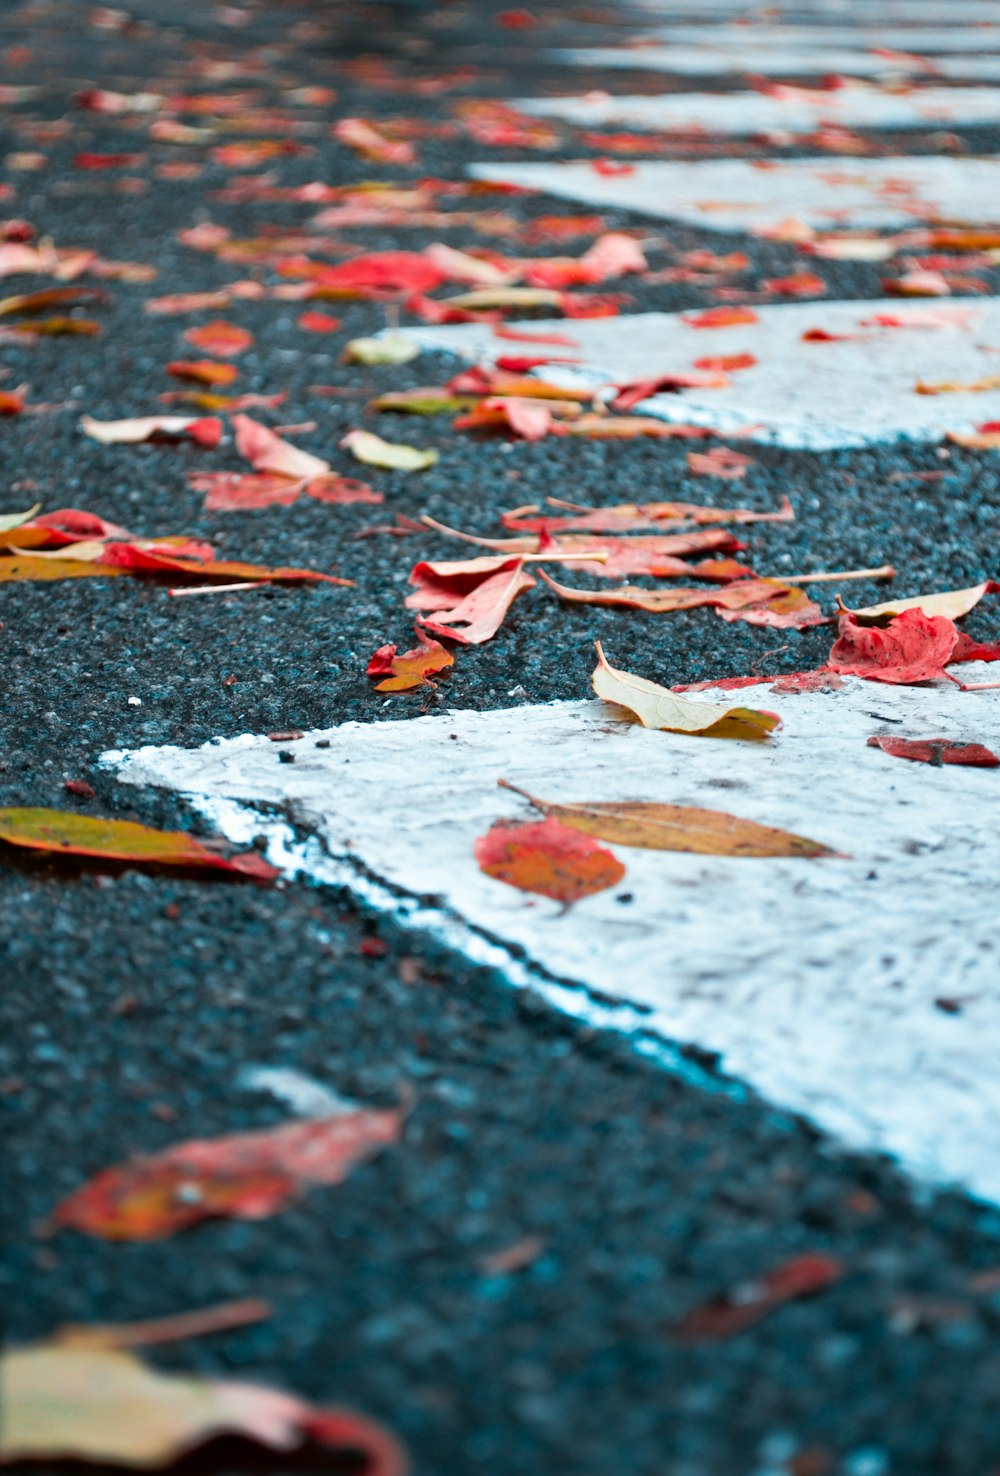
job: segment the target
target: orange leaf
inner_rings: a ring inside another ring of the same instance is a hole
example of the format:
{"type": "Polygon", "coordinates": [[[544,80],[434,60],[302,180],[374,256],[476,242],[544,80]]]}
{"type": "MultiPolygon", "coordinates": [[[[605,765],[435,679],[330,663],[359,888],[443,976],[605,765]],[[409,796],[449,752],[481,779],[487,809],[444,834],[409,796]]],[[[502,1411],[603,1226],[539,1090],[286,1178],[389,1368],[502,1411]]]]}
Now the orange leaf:
{"type": "Polygon", "coordinates": [[[398,1140],[406,1115],[405,1108],[381,1110],[359,1108],[328,1118],[307,1120],[268,1130],[183,1143],[162,1152],[104,1170],[59,1205],[51,1216],[54,1228],[70,1227],[108,1240],[147,1241],[161,1239],[210,1217],[261,1219],[277,1212],[307,1187],[340,1184],[352,1170],[398,1140]]]}
{"type": "Polygon", "coordinates": [[[185,340],[193,346],[205,352],[226,358],[238,356],[248,349],[254,342],[253,336],[249,331],[222,320],[216,320],[205,325],[187,330],[183,335],[185,340]]]}
{"type": "Polygon", "coordinates": [[[758,315],[749,307],[718,307],[683,315],[683,320],[691,327],[702,329],[711,329],[742,325],[755,324],[759,322],[758,315]]]}
{"type": "Polygon", "coordinates": [[[386,676],[386,680],[377,683],[375,690],[387,692],[402,692],[425,686],[434,686],[429,677],[453,665],[455,657],[436,640],[423,642],[417,647],[398,656],[396,645],[384,645],[374,653],[367,667],[367,676],[386,676]]]}
{"type": "Polygon", "coordinates": [[[498,822],[475,843],[475,855],[481,870],[495,879],[520,889],[549,897],[567,906],[617,884],[625,874],[625,868],[614,855],[593,839],[548,816],[544,821],[498,822]]]}
{"type": "Polygon", "coordinates": [[[167,372],[176,377],[209,386],[228,385],[234,381],[239,372],[236,366],[208,360],[196,360],[194,361],[173,361],[167,364],[167,372]]]}

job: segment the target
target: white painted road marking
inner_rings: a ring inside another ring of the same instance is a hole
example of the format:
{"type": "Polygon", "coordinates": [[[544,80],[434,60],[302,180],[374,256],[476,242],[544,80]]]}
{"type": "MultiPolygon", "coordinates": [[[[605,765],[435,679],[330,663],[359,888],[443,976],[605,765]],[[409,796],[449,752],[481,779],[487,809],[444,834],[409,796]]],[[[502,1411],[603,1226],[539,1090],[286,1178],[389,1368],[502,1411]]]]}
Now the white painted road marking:
{"type": "MultiPolygon", "coordinates": [[[[746,46],[778,48],[789,45],[824,49],[879,47],[906,52],[932,53],[1000,51],[1000,25],[992,24],[935,26],[914,24],[887,26],[867,23],[861,14],[856,20],[835,24],[804,25],[764,23],[672,25],[656,29],[653,35],[665,45],[695,46],[708,44],[730,47],[735,50],[746,46]]],[[[991,20],[996,20],[998,12],[994,8],[991,20]]]]}
{"type": "Polygon", "coordinates": [[[754,231],[769,228],[791,217],[819,230],[838,228],[901,228],[935,220],[961,220],[968,224],[992,224],[1000,215],[1000,156],[958,159],[936,156],[906,156],[872,159],[826,157],[760,162],[741,159],[719,159],[694,162],[636,161],[632,173],[602,175],[588,161],[472,165],[474,177],[519,185],[600,208],[628,209],[658,218],[682,220],[708,229],[754,231]]]}
{"type": "MultiPolygon", "coordinates": [[[[928,311],[928,305],[896,299],[852,302],[823,301],[754,307],[758,322],[708,330],[692,327],[686,314],[645,313],[620,317],[532,322],[532,331],[566,333],[578,346],[580,366],[545,366],[545,379],[597,388],[690,369],[696,357],[753,353],[757,365],[733,374],[728,387],[659,394],[638,404],[633,411],[792,448],[824,450],[900,440],[932,441],[1000,417],[1000,390],[925,395],[916,392],[917,381],[973,383],[1000,374],[1000,297],[936,303],[933,309],[965,320],[946,328],[882,328],[864,325],[882,313],[902,317],[928,311]],[[802,333],[814,329],[852,336],[842,342],[805,342],[802,333]]],[[[470,360],[490,360],[507,348],[487,324],[406,328],[426,348],[444,349],[470,360]]]]}
{"type": "MultiPolygon", "coordinates": [[[[957,80],[982,81],[1000,78],[1000,55],[918,56],[889,58],[861,49],[822,49],[784,44],[750,43],[749,39],[740,47],[710,43],[621,49],[606,47],[564,49],[553,53],[555,60],[604,71],[608,68],[706,76],[725,73],[758,74],[774,78],[802,77],[835,74],[848,77],[878,77],[902,74],[918,79],[929,74],[957,80]]],[[[911,53],[917,42],[911,34],[911,53]]]]}
{"type": "MultiPolygon", "coordinates": [[[[491,953],[516,973],[518,949],[549,974],[648,1010],[647,1029],[721,1054],[721,1067],[784,1108],[800,1111],[856,1149],[890,1151],[915,1175],[1000,1201],[1000,969],[996,895],[997,771],[930,767],[895,760],[865,744],[877,731],[995,742],[1000,725],[1000,692],[963,693],[953,687],[895,688],[849,680],[842,691],[777,698],[756,687],[752,700],[781,711],[786,728],[766,745],[692,739],[615,722],[601,704],[585,702],[344,726],[296,742],[294,765],[283,764],[267,738],[242,737],[191,751],[158,747],[110,757],[127,783],[157,785],[192,795],[237,840],[267,829],[269,822],[235,801],[283,804],[321,837],[329,855],[314,848],[307,868],[315,875],[366,888],[371,874],[408,893],[439,894],[444,902],[425,922],[465,926],[466,945],[474,954],[486,935],[511,953],[491,953]],[[852,854],[850,859],[748,861],[617,849],[628,869],[624,884],[561,915],[555,903],[525,896],[479,873],[472,844],[495,818],[525,813],[524,803],[495,786],[501,775],[548,799],[653,799],[721,809],[806,834],[852,854]],[[945,1014],[934,1003],[939,997],[962,999],[961,1013],[945,1014]]],[[[588,998],[569,989],[560,994],[562,1007],[588,1017],[588,998]]]]}
{"type": "Polygon", "coordinates": [[[953,88],[931,86],[898,93],[859,86],[817,91],[815,100],[797,95],[793,98],[780,98],[755,92],[672,94],[658,97],[593,95],[581,97],[531,98],[512,99],[513,106],[527,114],[558,119],[584,127],[629,127],[664,132],[692,132],[735,136],[767,132],[811,133],[824,124],[834,123],[851,128],[944,128],[990,124],[1000,121],[1000,89],[981,87],[953,88]]]}

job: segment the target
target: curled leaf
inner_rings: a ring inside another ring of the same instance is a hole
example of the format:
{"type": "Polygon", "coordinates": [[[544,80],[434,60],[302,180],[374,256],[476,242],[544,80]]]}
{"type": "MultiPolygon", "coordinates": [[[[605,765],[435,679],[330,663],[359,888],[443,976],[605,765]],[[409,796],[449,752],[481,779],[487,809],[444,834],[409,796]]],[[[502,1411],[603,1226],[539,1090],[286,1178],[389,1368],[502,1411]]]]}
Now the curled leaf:
{"type": "Polygon", "coordinates": [[[996,591],[1000,586],[988,580],[978,585],[962,589],[887,601],[873,606],[856,609],[840,606],[844,612],[852,615],[859,625],[883,624],[889,619],[908,610],[919,610],[930,616],[941,616],[951,620],[957,620],[971,611],[984,595],[996,591]]]}
{"type": "Polygon", "coordinates": [[[886,628],[860,625],[852,612],[840,615],[838,636],[827,662],[828,669],[838,673],[891,684],[908,684],[949,678],[944,666],[952,659],[960,634],[952,621],[946,617],[929,615],[919,608],[910,608],[890,620],[886,628]]]}
{"type": "Polygon", "coordinates": [[[693,701],[653,682],[612,667],[606,660],[601,643],[596,642],[598,664],[592,675],[593,691],[604,701],[628,709],[644,727],[656,730],[680,732],[723,738],[761,739],[780,726],[780,718],[774,713],[737,706],[729,707],[693,701]]]}
{"type": "Polygon", "coordinates": [[[136,444],[155,439],[171,440],[186,437],[210,449],[218,445],[222,439],[223,425],[217,417],[156,416],[138,417],[114,421],[99,421],[85,414],[79,422],[80,428],[87,436],[103,444],[136,444]]]}
{"type": "Polygon", "coordinates": [[[522,890],[546,896],[567,906],[617,884],[625,874],[625,868],[612,854],[589,837],[549,816],[542,822],[497,822],[475,844],[475,855],[481,870],[495,879],[522,890]]]}
{"type": "Polygon", "coordinates": [[[943,737],[914,740],[877,735],[868,738],[866,746],[878,748],[892,756],[935,766],[948,765],[987,767],[991,768],[1000,766],[1000,758],[993,751],[978,743],[960,742],[943,737]]]}
{"type": "Polygon", "coordinates": [[[454,656],[436,640],[424,641],[417,647],[398,656],[396,645],[384,645],[374,653],[368,664],[367,673],[368,677],[381,676],[387,678],[376,684],[375,690],[385,692],[402,692],[425,686],[434,686],[429,678],[454,664],[454,656]]]}

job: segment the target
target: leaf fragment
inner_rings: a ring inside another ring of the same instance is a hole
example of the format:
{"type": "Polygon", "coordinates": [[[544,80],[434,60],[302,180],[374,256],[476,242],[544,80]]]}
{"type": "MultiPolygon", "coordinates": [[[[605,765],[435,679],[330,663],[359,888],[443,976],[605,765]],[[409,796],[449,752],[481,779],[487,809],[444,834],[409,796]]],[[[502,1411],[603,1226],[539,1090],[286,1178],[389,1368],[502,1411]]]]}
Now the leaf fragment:
{"type": "Polygon", "coordinates": [[[829,1256],[814,1253],[798,1256],[760,1277],[721,1294],[709,1302],[692,1310],[672,1331],[673,1337],[683,1342],[715,1340],[744,1332],[787,1302],[819,1294],[837,1281],[843,1273],[841,1263],[829,1256]]]}
{"type": "Polygon", "coordinates": [[[254,337],[249,331],[223,320],[216,320],[207,324],[187,330],[183,335],[185,340],[193,346],[207,353],[226,358],[235,357],[246,351],[254,343],[254,337]]]}
{"type": "Polygon", "coordinates": [[[561,803],[542,800],[501,779],[500,786],[519,794],[544,813],[566,825],[610,843],[646,849],[737,857],[783,857],[814,858],[835,856],[839,854],[821,843],[792,833],[719,811],[665,803],[638,801],[561,803]]]}
{"type": "Polygon", "coordinates": [[[599,640],[596,644],[598,664],[591,676],[594,693],[604,701],[626,709],[646,728],[662,731],[680,732],[720,738],[762,739],[780,726],[780,718],[774,713],[737,706],[731,707],[692,701],[654,682],[613,667],[608,663],[599,640]]]}

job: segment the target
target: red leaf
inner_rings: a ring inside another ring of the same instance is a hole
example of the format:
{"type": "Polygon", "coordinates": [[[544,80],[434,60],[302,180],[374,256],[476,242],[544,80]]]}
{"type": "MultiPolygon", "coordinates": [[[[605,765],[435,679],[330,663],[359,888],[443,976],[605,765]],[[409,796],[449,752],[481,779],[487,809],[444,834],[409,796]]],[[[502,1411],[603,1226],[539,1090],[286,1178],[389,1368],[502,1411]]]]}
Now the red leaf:
{"type": "Polygon", "coordinates": [[[978,743],[957,742],[943,737],[919,740],[877,736],[871,736],[867,741],[867,746],[876,747],[895,757],[931,764],[932,766],[953,765],[984,767],[1000,767],[1000,758],[989,749],[978,743]]]}
{"type": "Polygon", "coordinates": [[[568,906],[587,896],[616,885],[625,874],[625,868],[612,853],[590,836],[563,824],[551,816],[542,821],[498,822],[475,843],[475,855],[481,870],[495,879],[520,889],[549,897],[568,906]]]}
{"type": "Polygon", "coordinates": [[[552,412],[543,404],[536,404],[512,397],[490,397],[485,399],[471,411],[456,418],[453,423],[454,429],[488,429],[504,426],[519,438],[528,441],[540,440],[549,434],[553,425],[552,412]]]}
{"type": "Polygon", "coordinates": [[[219,363],[212,360],[182,361],[168,362],[167,371],[173,376],[205,385],[214,386],[223,386],[231,384],[238,375],[239,371],[235,365],[219,363]]]}
{"type": "Polygon", "coordinates": [[[149,1241],[161,1239],[210,1217],[258,1219],[273,1215],[308,1187],[341,1183],[355,1166],[370,1159],[399,1138],[405,1118],[405,1109],[377,1110],[359,1108],[331,1118],[310,1120],[262,1131],[183,1143],[149,1157],[141,1157],[103,1171],[55,1208],[51,1222],[57,1228],[71,1227],[113,1241],[149,1241]]]}
{"type": "Polygon", "coordinates": [[[717,371],[704,371],[692,370],[663,374],[650,379],[629,382],[617,385],[618,393],[612,408],[623,413],[642,400],[662,391],[678,391],[690,388],[724,388],[730,384],[727,374],[717,371]]]}
{"type": "Polygon", "coordinates": [[[481,644],[496,634],[514,599],[536,583],[525,571],[522,559],[500,557],[454,562],[418,563],[411,573],[410,582],[417,586],[417,593],[408,597],[406,603],[409,608],[434,612],[439,619],[432,621],[420,616],[420,624],[436,636],[466,644],[481,644]]]}
{"type": "Polygon", "coordinates": [[[689,1313],[673,1330],[673,1337],[688,1342],[726,1338],[742,1332],[754,1325],[786,1302],[818,1294],[838,1280],[842,1274],[841,1264],[830,1256],[807,1254],[791,1260],[757,1280],[725,1293],[689,1313]]]}
{"type": "Polygon", "coordinates": [[[777,295],[789,297],[809,297],[824,294],[828,290],[826,281],[817,274],[803,271],[788,276],[764,280],[761,285],[763,290],[777,295]]]}
{"type": "Polygon", "coordinates": [[[534,332],[518,329],[503,325],[498,325],[493,330],[494,337],[507,341],[530,344],[540,344],[553,345],[578,349],[579,345],[578,341],[567,335],[557,332],[534,332]]]}
{"type": "Polygon", "coordinates": [[[951,659],[960,634],[953,621],[940,616],[929,616],[919,609],[909,609],[890,620],[885,628],[860,625],[852,614],[846,613],[839,616],[839,634],[828,659],[827,667],[834,672],[892,684],[906,684],[949,678],[945,667],[951,659]]]}
{"type": "Polygon", "coordinates": [[[295,479],[320,477],[329,471],[329,463],[293,446],[267,427],[242,413],[232,417],[237,452],[252,464],[253,470],[295,479]]]}
{"type": "Polygon", "coordinates": [[[330,473],[311,480],[305,485],[304,492],[306,496],[323,503],[342,505],[361,504],[381,504],[384,500],[384,495],[374,490],[361,480],[330,473]]]}
{"type": "Polygon", "coordinates": [[[325,267],[316,279],[319,286],[349,290],[372,290],[389,293],[425,293],[440,285],[445,279],[445,273],[422,253],[401,250],[367,253],[332,267],[325,267]]]}
{"type": "Polygon", "coordinates": [[[307,331],[318,333],[327,333],[335,331],[341,327],[341,320],[319,311],[311,310],[302,313],[297,320],[298,326],[307,331]]]}
{"type": "Polygon", "coordinates": [[[704,356],[694,361],[694,368],[700,370],[728,373],[754,367],[758,361],[752,353],[736,353],[738,354],[704,356]]]}

